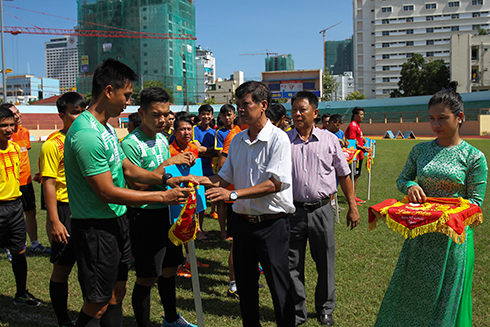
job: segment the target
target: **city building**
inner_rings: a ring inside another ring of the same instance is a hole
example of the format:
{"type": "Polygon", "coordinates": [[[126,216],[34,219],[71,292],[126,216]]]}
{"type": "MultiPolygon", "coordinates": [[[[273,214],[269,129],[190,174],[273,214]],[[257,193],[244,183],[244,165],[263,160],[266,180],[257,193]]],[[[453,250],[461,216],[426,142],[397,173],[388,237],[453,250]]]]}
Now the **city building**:
{"type": "Polygon", "coordinates": [[[318,98],[322,98],[322,76],[323,72],[320,68],[315,70],[304,70],[282,71],[277,71],[261,72],[261,81],[268,86],[272,93],[272,99],[290,99],[296,92],[305,90],[313,92],[318,98]]]}
{"type": "Polygon", "coordinates": [[[97,65],[107,58],[114,58],[124,63],[133,69],[139,77],[134,86],[140,86],[145,81],[159,81],[164,83],[173,93],[176,104],[197,103],[197,79],[195,41],[195,7],[192,0],[158,0],[144,1],[122,0],[117,1],[107,0],[84,0],[78,2],[78,28],[85,30],[105,30],[118,31],[125,30],[149,33],[167,33],[166,38],[146,38],[128,37],[120,38],[98,37],[79,37],[78,41],[80,64],[80,76],[77,82],[78,91],[84,94],[91,91],[93,73],[97,65]]]}
{"type": "Polygon", "coordinates": [[[45,42],[45,57],[46,77],[60,80],[61,93],[65,93],[71,91],[76,90],[76,85],[78,73],[78,57],[77,36],[66,36],[52,39],[48,42],[45,42]]]}
{"type": "Polygon", "coordinates": [[[342,41],[325,41],[325,54],[326,58],[325,67],[328,68],[331,75],[341,75],[345,72],[349,71],[352,72],[354,64],[353,57],[353,41],[352,37],[342,41]]]}
{"type": "Polygon", "coordinates": [[[355,90],[354,85],[354,78],[352,72],[345,72],[341,75],[333,75],[332,77],[338,84],[339,85],[336,91],[333,95],[332,97],[332,101],[341,101],[346,99],[347,95],[351,93],[355,90]]]}
{"type": "Polygon", "coordinates": [[[485,35],[477,36],[468,34],[451,35],[451,62],[458,62],[458,65],[451,65],[450,71],[452,80],[458,81],[458,92],[471,92],[486,91],[490,90],[490,72],[488,71],[490,67],[490,56],[489,52],[490,46],[490,35],[485,35]]]}
{"type": "Polygon", "coordinates": [[[220,78],[218,78],[215,83],[216,84],[211,85],[207,92],[207,98],[215,100],[216,104],[230,104],[234,98],[235,91],[244,81],[244,73],[241,71],[236,71],[229,77],[231,78],[223,80],[220,78]]]}
{"type": "MultiPolygon", "coordinates": [[[[20,75],[16,76],[8,76],[6,81],[7,85],[7,97],[6,102],[17,104],[27,104],[30,102],[47,98],[53,96],[60,95],[60,85],[59,80],[45,77],[43,78],[36,77],[32,75],[20,75]]],[[[1,91],[3,93],[3,87],[1,91]]]]}
{"type": "Polygon", "coordinates": [[[398,88],[398,83],[402,64],[415,53],[422,54],[426,60],[437,59],[443,59],[446,63],[451,64],[450,44],[451,36],[456,34],[465,33],[476,34],[479,28],[488,28],[490,21],[490,1],[478,0],[452,1],[430,0],[413,0],[408,2],[381,0],[353,0],[354,30],[354,73],[356,90],[363,93],[369,98],[387,98],[392,91],[398,88]]]}
{"type": "Polygon", "coordinates": [[[294,61],[291,54],[285,54],[281,55],[268,57],[265,60],[266,71],[283,71],[287,70],[289,71],[294,70],[294,61]]]}
{"type": "Polygon", "coordinates": [[[216,77],[215,72],[215,58],[213,57],[213,53],[209,50],[203,50],[200,45],[196,49],[196,55],[197,77],[197,82],[198,102],[202,102],[208,98],[207,91],[211,89],[211,85],[216,83],[215,82],[216,77]]]}

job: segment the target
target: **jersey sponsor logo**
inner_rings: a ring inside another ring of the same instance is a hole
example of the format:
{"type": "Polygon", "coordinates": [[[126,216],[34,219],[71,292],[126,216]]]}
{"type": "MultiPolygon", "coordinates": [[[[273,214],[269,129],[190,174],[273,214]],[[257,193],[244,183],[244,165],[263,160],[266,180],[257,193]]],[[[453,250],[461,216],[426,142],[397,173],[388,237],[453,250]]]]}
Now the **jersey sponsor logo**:
{"type": "Polygon", "coordinates": [[[152,162],[147,166],[150,168],[157,166],[156,165],[154,161],[150,161],[152,162]]]}

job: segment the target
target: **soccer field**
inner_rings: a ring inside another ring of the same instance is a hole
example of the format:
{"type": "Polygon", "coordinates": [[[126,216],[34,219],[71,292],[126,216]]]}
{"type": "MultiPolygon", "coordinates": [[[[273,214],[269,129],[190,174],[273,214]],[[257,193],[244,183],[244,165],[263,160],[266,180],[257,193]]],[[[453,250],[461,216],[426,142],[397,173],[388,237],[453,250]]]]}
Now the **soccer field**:
{"type": "MultiPolygon", "coordinates": [[[[367,208],[387,198],[403,198],[396,188],[395,181],[401,171],[410,150],[420,140],[378,140],[372,172],[371,200],[360,208],[361,224],[352,231],[347,228],[345,222],[345,211],[341,213],[341,222],[336,225],[336,309],[334,313],[335,326],[373,326],[385,291],[391,278],[404,239],[380,222],[374,231],[368,231],[367,208]]],[[[199,274],[205,326],[241,326],[238,302],[225,297],[228,286],[228,272],[227,259],[231,244],[220,239],[218,221],[206,216],[203,228],[209,232],[210,243],[196,242],[198,260],[210,264],[209,268],[201,269],[199,274]]],[[[28,256],[28,277],[27,286],[30,292],[43,301],[42,305],[36,308],[20,307],[13,304],[15,285],[11,267],[4,252],[0,254],[0,326],[56,326],[56,319],[50,303],[49,292],[49,281],[52,268],[48,256],[28,256]]],[[[484,222],[475,231],[475,253],[476,259],[473,283],[473,326],[490,326],[490,268],[490,221],[485,221],[490,209],[488,198],[483,205],[484,222]]],[[[189,322],[196,323],[191,280],[177,276],[177,308],[189,322]]],[[[311,258],[307,256],[306,270],[307,306],[310,318],[304,326],[319,326],[314,307],[314,292],[316,281],[315,266],[311,258]]],[[[71,317],[75,320],[82,305],[81,294],[77,279],[76,265],[69,281],[70,287],[69,308],[71,317]]],[[[263,326],[275,326],[272,303],[268,288],[260,289],[261,318],[263,326]]],[[[130,271],[126,297],[123,303],[124,317],[124,326],[136,326],[131,305],[131,294],[135,279],[135,271],[130,271]]],[[[40,197],[40,185],[34,182],[38,206],[38,226],[39,238],[44,245],[49,245],[45,230],[46,212],[39,209],[40,197]]],[[[156,286],[152,292],[151,319],[155,326],[161,326],[163,311],[156,286]]],[[[31,166],[34,174],[39,170],[37,162],[41,143],[33,143],[30,152],[31,166]]],[[[358,196],[365,200],[367,196],[367,172],[363,166],[363,173],[359,180],[358,196]]],[[[487,158],[490,154],[490,140],[469,140],[468,142],[484,152],[487,158]]],[[[346,203],[340,191],[340,205],[346,208],[346,203]]],[[[262,274],[260,282],[266,285],[265,278],[262,274]]]]}

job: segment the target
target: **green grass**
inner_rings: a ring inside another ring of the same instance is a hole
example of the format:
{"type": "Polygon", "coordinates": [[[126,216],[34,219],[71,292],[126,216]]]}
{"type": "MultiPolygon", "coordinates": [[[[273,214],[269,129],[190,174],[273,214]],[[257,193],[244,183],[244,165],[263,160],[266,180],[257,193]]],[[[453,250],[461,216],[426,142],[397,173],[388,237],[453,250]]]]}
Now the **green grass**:
{"type": "MultiPolygon", "coordinates": [[[[336,246],[337,256],[336,267],[337,303],[334,315],[336,326],[373,326],[385,291],[391,278],[403,241],[401,236],[391,231],[381,222],[374,231],[368,231],[367,216],[367,208],[387,198],[401,198],[402,194],[397,191],[395,181],[403,166],[411,147],[421,141],[415,140],[379,140],[377,148],[377,157],[373,166],[371,200],[360,208],[361,222],[357,228],[351,231],[345,225],[345,213],[341,215],[341,223],[336,225],[336,246]]],[[[207,243],[197,243],[197,252],[199,260],[209,263],[212,267],[200,270],[200,285],[206,326],[241,326],[241,322],[238,303],[224,296],[228,286],[227,258],[230,244],[219,239],[219,227],[217,221],[207,218],[205,222],[205,229],[210,231],[210,238],[214,241],[207,243]]],[[[28,289],[46,303],[36,309],[13,306],[12,301],[15,290],[13,275],[5,254],[1,253],[0,258],[0,314],[3,319],[0,326],[56,326],[56,320],[49,300],[49,280],[52,267],[47,256],[28,256],[28,289]]],[[[490,236],[490,224],[485,222],[475,230],[475,247],[476,259],[473,286],[473,326],[490,326],[490,317],[487,312],[490,305],[490,236]]],[[[191,281],[184,278],[177,278],[177,303],[179,311],[189,322],[196,322],[191,281]]],[[[316,280],[316,271],[312,260],[308,257],[306,266],[307,308],[311,317],[304,326],[318,326],[314,305],[314,291],[316,280]]],[[[74,319],[82,304],[75,266],[70,278],[69,309],[74,319]]],[[[260,289],[261,311],[263,326],[275,326],[273,312],[268,288],[260,289]]],[[[135,279],[134,271],[130,271],[127,294],[123,304],[125,326],[135,326],[131,303],[131,294],[135,279]]],[[[151,318],[155,326],[160,325],[163,310],[159,302],[157,289],[153,288],[151,318]]],[[[44,244],[48,244],[44,227],[46,218],[45,212],[38,209],[38,226],[40,239],[44,244]]],[[[470,140],[469,142],[483,151],[486,155],[490,155],[490,140],[470,140]]],[[[359,181],[359,197],[366,199],[367,174],[365,170],[359,181]]],[[[37,167],[37,159],[41,144],[35,143],[30,153],[32,167],[37,167]]],[[[484,214],[490,212],[488,201],[484,201],[483,209],[484,214]]],[[[39,204],[39,184],[34,184],[39,204]]],[[[345,206],[345,199],[340,197],[341,206],[345,206]]],[[[263,275],[260,282],[267,284],[263,275]]]]}

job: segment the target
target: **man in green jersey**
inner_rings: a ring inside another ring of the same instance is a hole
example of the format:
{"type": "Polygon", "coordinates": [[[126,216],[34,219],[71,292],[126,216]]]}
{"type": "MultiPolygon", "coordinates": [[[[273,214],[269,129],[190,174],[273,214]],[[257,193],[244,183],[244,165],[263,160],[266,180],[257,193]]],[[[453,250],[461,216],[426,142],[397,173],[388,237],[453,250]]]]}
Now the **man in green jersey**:
{"type": "Polygon", "coordinates": [[[129,259],[129,231],[126,216],[126,205],[140,205],[154,203],[162,203],[173,204],[184,203],[191,189],[176,187],[190,178],[171,177],[139,168],[128,160],[121,148],[115,131],[108,122],[109,118],[119,116],[129,103],[136,75],[131,68],[113,59],[107,59],[96,68],[93,79],[92,99],[89,108],[75,120],[66,136],[65,145],[65,169],[72,222],[72,238],[75,249],[78,268],[78,276],[84,299],[84,303],[75,326],[122,326],[122,308],[121,304],[125,294],[129,259]],[[129,182],[135,182],[154,185],[163,183],[175,188],[165,191],[149,191],[143,192],[124,188],[125,179],[129,182]]]}
{"type": "MultiPolygon", "coordinates": [[[[183,263],[182,247],[174,245],[168,238],[168,231],[171,226],[168,207],[164,202],[141,206],[133,206],[128,208],[128,217],[130,221],[130,234],[132,253],[134,257],[137,280],[134,287],[132,298],[132,303],[136,321],[139,327],[150,327],[150,298],[151,288],[158,277],[158,288],[165,313],[165,317],[162,326],[196,326],[189,323],[177,313],[176,306],[175,279],[177,267],[183,263]]],[[[170,98],[166,91],[157,87],[144,89],[141,93],[141,105],[139,113],[143,123],[124,139],[121,144],[124,152],[128,159],[137,166],[152,171],[162,173],[165,166],[173,164],[181,164],[192,165],[195,160],[194,155],[189,152],[170,157],[168,141],[162,132],[170,115],[170,98]]],[[[142,185],[129,181],[129,185],[132,189],[147,190],[147,185],[142,185]]],[[[155,191],[165,189],[164,185],[155,185],[149,189],[155,191]]]]}

